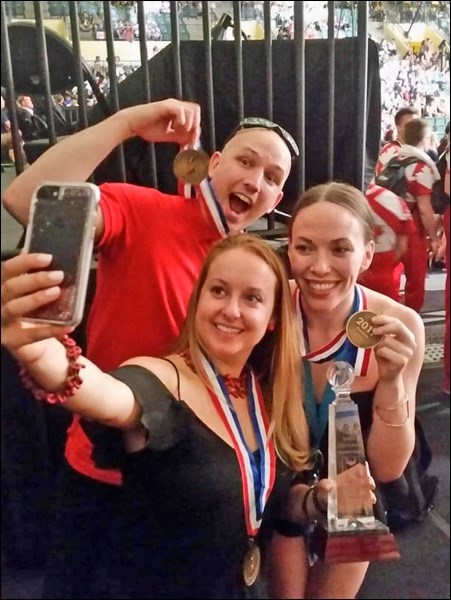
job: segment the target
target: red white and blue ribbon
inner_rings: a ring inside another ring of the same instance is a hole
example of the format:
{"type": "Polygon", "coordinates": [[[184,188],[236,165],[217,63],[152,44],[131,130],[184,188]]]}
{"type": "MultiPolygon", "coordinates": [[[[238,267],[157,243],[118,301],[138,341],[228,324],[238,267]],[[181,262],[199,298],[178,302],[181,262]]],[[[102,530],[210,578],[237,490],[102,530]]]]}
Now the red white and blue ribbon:
{"type": "Polygon", "coordinates": [[[212,217],[222,237],[226,237],[230,231],[223,211],[221,206],[217,200],[212,186],[208,178],[205,178],[196,188],[196,195],[199,196],[199,190],[212,217]]]}
{"type": "MultiPolygon", "coordinates": [[[[321,348],[310,352],[306,318],[302,308],[302,300],[298,289],[295,290],[295,305],[297,317],[303,334],[303,343],[301,349],[301,353],[304,359],[310,362],[317,363],[321,363],[333,360],[344,360],[352,365],[356,376],[365,376],[367,371],[371,354],[371,348],[357,348],[347,337],[345,328],[333,339],[321,348]]],[[[357,284],[355,288],[353,304],[349,313],[348,318],[355,313],[367,309],[367,304],[366,297],[362,288],[357,284]]]]}
{"type": "MultiPolygon", "coordinates": [[[[216,197],[208,176],[202,182],[194,187],[195,194],[197,199],[203,198],[206,205],[222,237],[226,237],[229,232],[229,228],[221,206],[216,197]]],[[[187,199],[191,199],[193,195],[193,185],[184,182],[182,195],[187,199]]],[[[197,150],[201,149],[201,143],[199,141],[193,145],[193,149],[197,150]]]]}
{"type": "MultiPolygon", "coordinates": [[[[335,399],[335,395],[329,383],[326,384],[321,402],[317,402],[314,391],[310,363],[322,363],[330,361],[345,361],[352,365],[356,376],[365,376],[367,372],[372,350],[371,348],[357,348],[347,337],[345,328],[332,340],[323,347],[310,352],[306,319],[302,306],[301,297],[297,288],[294,297],[297,317],[302,331],[301,353],[303,358],[304,376],[305,408],[312,444],[317,447],[320,445],[328,422],[328,406],[335,399]]],[[[358,311],[367,309],[366,297],[362,288],[356,284],[355,288],[353,304],[349,313],[348,318],[358,311]]]]}
{"type": "Polygon", "coordinates": [[[246,379],[248,395],[249,411],[257,440],[260,456],[258,460],[249,448],[244,437],[236,412],[231,401],[222,376],[217,373],[213,365],[203,354],[202,363],[214,391],[208,390],[216,409],[232,440],[241,472],[244,509],[248,537],[254,537],[259,530],[265,506],[274,484],[276,458],[273,440],[268,436],[269,422],[262,393],[254,374],[250,368],[246,366],[246,379]]]}

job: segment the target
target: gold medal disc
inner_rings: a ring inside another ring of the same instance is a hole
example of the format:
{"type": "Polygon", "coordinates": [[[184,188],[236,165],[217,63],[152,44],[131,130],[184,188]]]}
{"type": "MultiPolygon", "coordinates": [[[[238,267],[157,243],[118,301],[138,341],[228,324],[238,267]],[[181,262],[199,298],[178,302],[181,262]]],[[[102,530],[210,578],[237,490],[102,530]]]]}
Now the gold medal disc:
{"type": "Polygon", "coordinates": [[[375,312],[365,310],[354,313],[348,320],[346,326],[346,334],[351,343],[360,348],[368,348],[376,345],[380,340],[382,336],[373,334],[372,318],[377,316],[375,312]]]}
{"type": "Polygon", "coordinates": [[[243,569],[243,577],[244,581],[247,586],[252,586],[255,582],[258,576],[260,568],[261,559],[260,550],[258,546],[255,542],[251,541],[249,544],[249,546],[244,558],[243,569]]]}
{"type": "Polygon", "coordinates": [[[173,171],[176,178],[181,181],[193,185],[199,184],[208,174],[208,169],[210,160],[208,154],[203,150],[187,149],[179,152],[176,156],[173,163],[173,171]]]}

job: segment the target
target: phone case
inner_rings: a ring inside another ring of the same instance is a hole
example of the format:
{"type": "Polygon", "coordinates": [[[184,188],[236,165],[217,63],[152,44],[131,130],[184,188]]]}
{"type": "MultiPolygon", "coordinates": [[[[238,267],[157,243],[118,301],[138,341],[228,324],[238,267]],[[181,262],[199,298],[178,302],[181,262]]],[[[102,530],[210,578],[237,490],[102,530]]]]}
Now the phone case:
{"type": "Polygon", "coordinates": [[[95,228],[95,218],[100,196],[99,188],[91,183],[45,182],[33,194],[29,223],[26,233],[24,248],[28,253],[40,252],[52,254],[54,258],[46,270],[62,270],[65,275],[61,287],[61,293],[58,299],[27,314],[23,317],[31,322],[58,324],[66,326],[76,326],[82,321],[92,259],[95,228]]]}

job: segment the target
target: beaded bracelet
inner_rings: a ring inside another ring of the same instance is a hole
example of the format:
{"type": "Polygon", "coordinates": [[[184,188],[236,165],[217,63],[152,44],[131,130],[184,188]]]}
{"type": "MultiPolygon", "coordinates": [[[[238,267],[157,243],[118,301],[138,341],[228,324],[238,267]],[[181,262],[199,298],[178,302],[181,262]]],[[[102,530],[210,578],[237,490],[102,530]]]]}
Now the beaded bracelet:
{"type": "Polygon", "coordinates": [[[57,391],[53,392],[49,392],[37,384],[28,372],[24,366],[20,367],[19,376],[24,388],[31,391],[34,397],[38,400],[44,400],[51,404],[63,404],[69,397],[73,396],[80,387],[83,381],[79,374],[80,370],[86,366],[76,361],[82,352],[80,347],[76,345],[75,341],[67,335],[65,335],[62,342],[66,350],[66,354],[69,361],[68,372],[64,385],[57,391]]]}

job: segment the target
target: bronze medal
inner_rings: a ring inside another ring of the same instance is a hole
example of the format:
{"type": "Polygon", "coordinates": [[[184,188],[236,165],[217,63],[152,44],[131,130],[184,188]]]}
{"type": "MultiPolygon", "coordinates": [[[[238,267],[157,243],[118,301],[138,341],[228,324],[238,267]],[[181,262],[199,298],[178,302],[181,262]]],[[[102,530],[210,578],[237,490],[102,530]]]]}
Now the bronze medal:
{"type": "Polygon", "coordinates": [[[173,163],[173,171],[176,178],[181,181],[193,185],[198,184],[206,178],[208,174],[208,169],[210,160],[208,154],[203,150],[187,149],[179,152],[176,156],[173,163]]]}
{"type": "Polygon", "coordinates": [[[245,555],[243,565],[243,577],[244,581],[247,586],[252,586],[255,582],[258,576],[260,568],[261,559],[260,550],[257,544],[252,540],[250,539],[248,549],[245,555]]]}
{"type": "Polygon", "coordinates": [[[373,326],[371,321],[373,317],[378,315],[372,311],[364,310],[354,313],[348,320],[346,326],[346,334],[351,343],[360,348],[368,348],[376,345],[380,340],[382,336],[373,334],[373,326]]]}

